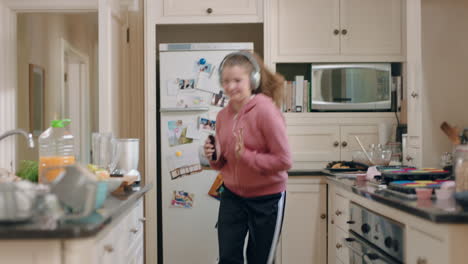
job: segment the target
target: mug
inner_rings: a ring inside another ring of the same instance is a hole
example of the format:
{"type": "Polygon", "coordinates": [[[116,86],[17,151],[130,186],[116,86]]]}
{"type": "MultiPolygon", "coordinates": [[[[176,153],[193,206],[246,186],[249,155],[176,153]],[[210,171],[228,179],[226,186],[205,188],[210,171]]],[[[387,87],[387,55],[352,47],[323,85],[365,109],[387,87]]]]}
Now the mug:
{"type": "Polygon", "coordinates": [[[89,170],[79,165],[72,165],[68,166],[64,166],[62,171],[55,180],[50,183],[50,189],[64,205],[71,209],[72,213],[65,215],[62,219],[68,220],[69,219],[76,219],[88,216],[94,211],[96,204],[96,198],[98,185],[97,181],[93,180],[93,176],[89,170]]]}

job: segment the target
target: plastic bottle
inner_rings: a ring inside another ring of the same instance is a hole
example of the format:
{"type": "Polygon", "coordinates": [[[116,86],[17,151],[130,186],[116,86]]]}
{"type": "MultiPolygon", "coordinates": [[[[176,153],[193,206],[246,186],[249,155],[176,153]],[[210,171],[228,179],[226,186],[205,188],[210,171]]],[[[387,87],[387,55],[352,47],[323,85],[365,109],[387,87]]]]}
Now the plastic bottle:
{"type": "Polygon", "coordinates": [[[39,182],[44,183],[52,182],[59,174],[63,170],[55,168],[73,164],[75,163],[74,137],[66,127],[71,123],[71,119],[64,119],[62,120],[55,120],[51,121],[51,126],[41,134],[38,141],[39,143],[39,182]]]}

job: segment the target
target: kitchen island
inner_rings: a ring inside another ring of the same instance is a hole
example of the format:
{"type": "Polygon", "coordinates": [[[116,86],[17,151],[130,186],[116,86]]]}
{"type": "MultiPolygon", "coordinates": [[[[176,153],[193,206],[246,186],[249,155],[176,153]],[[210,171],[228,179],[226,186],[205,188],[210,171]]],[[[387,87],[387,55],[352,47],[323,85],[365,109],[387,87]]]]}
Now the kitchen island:
{"type": "Polygon", "coordinates": [[[83,219],[77,220],[60,221],[46,216],[39,216],[28,222],[13,224],[0,224],[0,254],[4,263],[36,263],[59,264],[92,263],[100,264],[111,263],[143,263],[144,253],[143,236],[144,232],[143,201],[143,195],[151,189],[152,185],[135,187],[133,190],[122,195],[108,197],[103,206],[91,215],[83,219]]]}
{"type": "Polygon", "coordinates": [[[349,264],[355,249],[347,246],[355,242],[354,234],[373,232],[375,235],[369,240],[382,241],[383,248],[387,248],[392,252],[399,252],[402,257],[401,262],[390,262],[392,263],[431,264],[446,263],[455,264],[467,263],[465,246],[468,242],[468,210],[458,205],[454,199],[442,200],[417,200],[405,199],[370,182],[360,182],[353,179],[336,177],[331,174],[326,179],[328,188],[328,263],[349,264]],[[381,221],[370,221],[369,225],[358,221],[350,208],[362,208],[372,214],[388,219],[402,230],[402,235],[395,235],[394,228],[388,228],[388,224],[381,221]]]}

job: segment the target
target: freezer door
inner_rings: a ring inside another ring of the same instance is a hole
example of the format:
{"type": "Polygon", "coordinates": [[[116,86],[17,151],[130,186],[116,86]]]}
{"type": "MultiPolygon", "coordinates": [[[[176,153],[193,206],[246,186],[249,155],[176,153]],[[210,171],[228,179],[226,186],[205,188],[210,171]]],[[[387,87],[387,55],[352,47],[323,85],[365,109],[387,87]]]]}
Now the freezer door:
{"type": "Polygon", "coordinates": [[[209,106],[213,93],[219,93],[221,90],[218,73],[219,65],[224,57],[235,50],[221,50],[217,51],[170,51],[160,52],[160,81],[159,85],[160,93],[160,109],[180,108],[203,107],[209,106]]]}

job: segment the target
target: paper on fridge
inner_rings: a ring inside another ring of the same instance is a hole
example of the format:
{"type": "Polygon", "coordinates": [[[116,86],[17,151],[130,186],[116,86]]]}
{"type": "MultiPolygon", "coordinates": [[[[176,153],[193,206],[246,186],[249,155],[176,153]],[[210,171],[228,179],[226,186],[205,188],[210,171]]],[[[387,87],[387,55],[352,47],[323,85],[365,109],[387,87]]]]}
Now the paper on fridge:
{"type": "Polygon", "coordinates": [[[186,176],[197,173],[202,171],[202,168],[200,162],[198,150],[198,145],[194,144],[186,144],[184,145],[180,145],[171,149],[171,152],[166,156],[170,176],[172,180],[176,179],[183,176],[186,176]]]}

